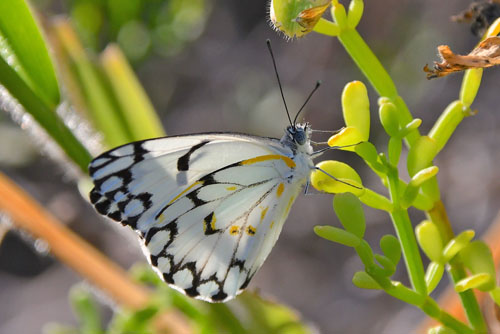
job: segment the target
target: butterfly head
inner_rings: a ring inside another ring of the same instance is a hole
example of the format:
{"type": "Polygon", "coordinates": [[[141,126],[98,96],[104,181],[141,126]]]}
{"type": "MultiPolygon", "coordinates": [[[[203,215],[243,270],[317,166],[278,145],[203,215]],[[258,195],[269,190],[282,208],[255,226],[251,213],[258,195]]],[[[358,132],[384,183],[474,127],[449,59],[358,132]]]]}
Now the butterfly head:
{"type": "Polygon", "coordinates": [[[302,124],[296,124],[292,127],[291,125],[286,128],[285,135],[281,140],[282,143],[290,147],[294,150],[307,151],[310,146],[310,139],[311,131],[310,126],[307,122],[302,124]]]}

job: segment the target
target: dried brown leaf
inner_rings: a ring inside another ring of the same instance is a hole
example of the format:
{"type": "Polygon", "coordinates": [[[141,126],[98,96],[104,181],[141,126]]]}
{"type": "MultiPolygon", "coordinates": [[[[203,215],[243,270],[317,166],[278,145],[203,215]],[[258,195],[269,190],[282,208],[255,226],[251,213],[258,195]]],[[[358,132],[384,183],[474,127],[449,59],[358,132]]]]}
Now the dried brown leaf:
{"type": "Polygon", "coordinates": [[[438,51],[442,59],[442,62],[435,62],[432,70],[426,65],[423,70],[427,73],[427,78],[429,79],[446,76],[451,73],[473,68],[485,68],[500,64],[500,37],[494,36],[495,37],[490,37],[481,42],[478,46],[467,55],[458,55],[453,53],[447,45],[438,46],[438,51]]]}
{"type": "Polygon", "coordinates": [[[301,11],[295,20],[300,26],[304,28],[304,32],[311,32],[314,27],[320,19],[326,10],[331,4],[329,0],[328,1],[322,0],[319,5],[305,10],[301,11]]]}

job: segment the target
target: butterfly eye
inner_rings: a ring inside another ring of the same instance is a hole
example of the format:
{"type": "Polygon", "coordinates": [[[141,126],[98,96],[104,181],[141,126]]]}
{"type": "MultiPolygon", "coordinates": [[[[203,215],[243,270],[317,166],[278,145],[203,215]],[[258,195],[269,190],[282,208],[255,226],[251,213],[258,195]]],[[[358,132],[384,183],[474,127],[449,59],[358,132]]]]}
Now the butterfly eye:
{"type": "Polygon", "coordinates": [[[299,130],[293,134],[294,141],[300,145],[302,145],[304,144],[306,140],[306,136],[304,131],[300,129],[301,130],[299,130]]]}

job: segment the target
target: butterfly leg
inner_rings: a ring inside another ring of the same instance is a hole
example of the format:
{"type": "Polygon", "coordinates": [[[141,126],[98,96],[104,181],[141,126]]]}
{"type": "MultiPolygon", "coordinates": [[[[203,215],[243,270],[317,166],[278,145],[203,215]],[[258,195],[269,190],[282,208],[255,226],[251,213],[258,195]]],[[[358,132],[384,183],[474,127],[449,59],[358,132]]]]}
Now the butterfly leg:
{"type": "Polygon", "coordinates": [[[344,184],[348,185],[357,189],[362,189],[362,187],[359,187],[347,182],[343,181],[339,179],[322,169],[316,166],[315,165],[314,169],[320,171],[326,175],[330,177],[336,181],[344,184]]]}

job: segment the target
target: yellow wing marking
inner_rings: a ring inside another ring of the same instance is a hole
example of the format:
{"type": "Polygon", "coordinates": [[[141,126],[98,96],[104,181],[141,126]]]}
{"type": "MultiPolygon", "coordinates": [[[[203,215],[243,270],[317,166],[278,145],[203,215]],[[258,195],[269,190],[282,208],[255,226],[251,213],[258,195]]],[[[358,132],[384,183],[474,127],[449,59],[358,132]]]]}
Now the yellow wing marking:
{"type": "Polygon", "coordinates": [[[277,154],[275,155],[264,155],[249,159],[241,161],[240,164],[243,165],[247,165],[265,161],[272,160],[281,160],[285,162],[287,166],[291,168],[295,168],[296,166],[295,162],[290,158],[286,156],[277,154]]]}
{"type": "Polygon", "coordinates": [[[225,188],[227,189],[225,190],[232,191],[233,191],[237,189],[237,187],[235,186],[230,186],[225,188]]]}
{"type": "Polygon", "coordinates": [[[275,222],[273,220],[270,225],[270,229],[272,229],[274,225],[275,222]]]}
{"type": "Polygon", "coordinates": [[[256,233],[256,228],[251,225],[249,225],[246,231],[249,234],[247,235],[254,236],[256,233]]]}
{"type": "Polygon", "coordinates": [[[176,201],[179,198],[187,192],[197,185],[199,185],[203,184],[203,181],[197,181],[195,182],[180,193],[171,200],[168,204],[169,205],[176,201]]]}
{"type": "Polygon", "coordinates": [[[263,209],[261,213],[261,222],[263,221],[267,212],[269,208],[270,207],[267,207],[263,209]]]}
{"type": "Polygon", "coordinates": [[[295,198],[293,195],[290,199],[285,211],[285,214],[288,214],[295,199],[295,198]]]}
{"type": "Polygon", "coordinates": [[[240,230],[240,227],[238,225],[234,225],[230,227],[229,232],[232,235],[238,235],[240,230]]]}
{"type": "Polygon", "coordinates": [[[280,183],[277,189],[276,194],[278,198],[281,196],[284,190],[284,184],[282,183],[280,183]]]}
{"type": "MultiPolygon", "coordinates": [[[[214,213],[212,216],[212,218],[210,222],[210,227],[212,231],[216,231],[215,230],[216,217],[214,213]]],[[[203,229],[205,233],[207,229],[207,228],[206,224],[203,224],[203,229]]]]}

